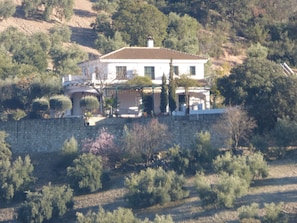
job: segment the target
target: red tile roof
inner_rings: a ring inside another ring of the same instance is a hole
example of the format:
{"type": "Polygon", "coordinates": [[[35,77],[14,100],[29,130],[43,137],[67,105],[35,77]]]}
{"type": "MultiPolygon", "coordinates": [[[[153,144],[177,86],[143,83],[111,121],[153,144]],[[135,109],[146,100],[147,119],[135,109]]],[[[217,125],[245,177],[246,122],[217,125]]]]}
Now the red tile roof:
{"type": "Polygon", "coordinates": [[[204,60],[207,59],[196,55],[186,53],[177,51],[175,50],[157,47],[125,47],[107,54],[100,57],[102,59],[167,59],[194,60],[204,60]]]}

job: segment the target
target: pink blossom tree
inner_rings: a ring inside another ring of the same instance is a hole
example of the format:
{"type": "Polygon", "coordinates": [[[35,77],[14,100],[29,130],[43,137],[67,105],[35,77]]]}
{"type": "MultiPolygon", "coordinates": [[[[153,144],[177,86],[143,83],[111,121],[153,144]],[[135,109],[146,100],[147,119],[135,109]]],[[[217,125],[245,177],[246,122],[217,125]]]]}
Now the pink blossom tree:
{"type": "Polygon", "coordinates": [[[83,141],[82,151],[85,153],[91,153],[102,157],[103,165],[106,166],[112,166],[118,160],[119,156],[119,150],[115,142],[115,138],[113,134],[109,133],[106,128],[101,128],[103,129],[99,130],[98,135],[94,140],[89,138],[88,138],[84,140],[83,141]]]}

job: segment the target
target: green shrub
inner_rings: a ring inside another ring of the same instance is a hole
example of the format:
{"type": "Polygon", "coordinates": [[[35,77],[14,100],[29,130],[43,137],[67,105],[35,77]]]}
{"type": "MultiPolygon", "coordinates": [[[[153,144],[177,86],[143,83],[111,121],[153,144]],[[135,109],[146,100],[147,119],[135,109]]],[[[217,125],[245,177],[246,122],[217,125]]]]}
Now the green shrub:
{"type": "MultiPolygon", "coordinates": [[[[258,219],[259,217],[258,213],[259,205],[260,204],[254,203],[250,204],[252,205],[246,206],[247,205],[242,206],[238,209],[237,210],[239,213],[239,218],[241,221],[242,223],[242,220],[246,219],[258,219]]],[[[248,220],[244,220],[246,221],[248,220]]]]}
{"type": "Polygon", "coordinates": [[[55,186],[48,185],[50,186],[44,186],[40,192],[28,192],[26,201],[21,206],[18,211],[18,220],[25,223],[40,223],[51,220],[54,218],[63,216],[67,211],[73,207],[73,190],[66,186],[55,186]]]}
{"type": "Polygon", "coordinates": [[[74,137],[70,137],[72,138],[65,140],[63,146],[61,150],[62,160],[62,161],[60,164],[61,167],[65,168],[71,165],[74,159],[77,158],[78,154],[78,144],[75,138],[74,137]]]}
{"type": "Polygon", "coordinates": [[[76,213],[78,223],[109,223],[113,222],[120,223],[174,223],[170,215],[165,216],[161,215],[163,216],[156,215],[154,221],[152,222],[147,219],[141,220],[136,217],[130,209],[122,208],[121,207],[111,212],[106,212],[103,208],[99,208],[99,209],[98,213],[93,212],[89,212],[85,215],[81,213],[76,213]]]}
{"type": "Polygon", "coordinates": [[[214,190],[217,195],[217,202],[218,204],[229,208],[233,207],[234,201],[238,198],[242,197],[244,195],[248,192],[249,184],[249,183],[238,176],[236,175],[229,175],[225,173],[222,173],[219,177],[219,181],[217,185],[216,184],[214,190]]]}
{"type": "Polygon", "coordinates": [[[230,175],[236,175],[242,179],[246,180],[249,184],[250,184],[253,177],[249,167],[247,164],[246,157],[244,156],[233,156],[230,152],[226,152],[223,156],[219,156],[213,161],[213,165],[216,172],[220,173],[225,172],[229,174],[230,175]]]}
{"type": "Polygon", "coordinates": [[[184,180],[183,176],[177,174],[173,171],[165,172],[162,168],[154,169],[148,168],[147,170],[143,170],[138,174],[133,174],[125,180],[125,185],[128,190],[126,197],[128,201],[132,206],[137,208],[151,206],[157,204],[163,204],[170,201],[180,200],[189,195],[189,193],[183,189],[184,184],[184,180]]]}
{"type": "Polygon", "coordinates": [[[282,213],[282,210],[284,206],[284,203],[282,202],[278,203],[280,204],[270,203],[266,203],[264,204],[265,214],[263,218],[263,222],[266,223],[283,223],[288,222],[288,220],[284,213],[282,213]]]}
{"type": "Polygon", "coordinates": [[[199,194],[200,199],[201,199],[204,206],[222,206],[230,208],[233,207],[234,202],[236,199],[241,197],[247,193],[249,185],[246,181],[241,179],[238,175],[230,175],[222,171],[219,176],[219,182],[214,185],[210,185],[207,180],[203,173],[196,174],[195,185],[196,183],[196,188],[199,194]]]}
{"type": "Polygon", "coordinates": [[[78,191],[83,192],[94,192],[102,188],[102,184],[101,179],[103,171],[102,166],[101,158],[100,156],[96,156],[90,153],[86,153],[88,154],[83,154],[81,155],[73,161],[73,165],[67,168],[67,175],[70,181],[73,188],[78,191]]]}
{"type": "Polygon", "coordinates": [[[247,157],[247,165],[249,166],[251,173],[253,177],[253,179],[256,178],[264,178],[268,176],[268,166],[266,161],[265,161],[263,156],[261,152],[257,152],[252,154],[247,157]]]}
{"type": "Polygon", "coordinates": [[[72,103],[69,97],[62,95],[57,95],[50,97],[49,104],[50,102],[50,109],[54,110],[55,112],[55,117],[61,117],[66,110],[72,108],[72,103]]]}
{"type": "Polygon", "coordinates": [[[204,174],[205,173],[197,173],[195,177],[195,185],[198,192],[200,198],[204,207],[216,205],[217,199],[217,194],[212,189],[211,185],[207,180],[204,174]]]}
{"type": "Polygon", "coordinates": [[[80,101],[80,105],[81,109],[85,112],[91,112],[91,113],[95,110],[99,108],[99,102],[97,98],[97,97],[91,95],[87,95],[87,96],[82,97],[80,101]]]}
{"type": "Polygon", "coordinates": [[[188,171],[189,165],[190,152],[191,151],[187,150],[182,151],[179,145],[175,145],[175,146],[170,148],[169,151],[170,164],[171,168],[179,174],[184,174],[188,171]]]}
{"type": "Polygon", "coordinates": [[[0,191],[0,199],[2,200],[9,201],[14,198],[18,194],[23,194],[24,191],[30,189],[34,182],[35,182],[35,178],[33,176],[33,172],[34,168],[32,164],[29,156],[27,156],[23,159],[19,156],[15,161],[11,161],[12,157],[12,154],[10,150],[8,145],[5,140],[6,136],[6,133],[0,131],[0,186],[1,184],[0,191]]]}
{"type": "Polygon", "coordinates": [[[209,132],[200,132],[195,135],[195,140],[193,144],[190,149],[182,149],[177,145],[169,149],[169,155],[171,162],[171,167],[178,173],[183,174],[187,173],[190,174],[194,174],[198,171],[200,171],[204,168],[208,168],[212,165],[212,160],[217,156],[218,150],[214,148],[211,144],[211,136],[209,132]]]}
{"type": "Polygon", "coordinates": [[[49,102],[47,98],[37,98],[39,99],[35,99],[32,104],[32,111],[38,114],[42,117],[45,112],[48,111],[48,110],[50,106],[49,102]]]}

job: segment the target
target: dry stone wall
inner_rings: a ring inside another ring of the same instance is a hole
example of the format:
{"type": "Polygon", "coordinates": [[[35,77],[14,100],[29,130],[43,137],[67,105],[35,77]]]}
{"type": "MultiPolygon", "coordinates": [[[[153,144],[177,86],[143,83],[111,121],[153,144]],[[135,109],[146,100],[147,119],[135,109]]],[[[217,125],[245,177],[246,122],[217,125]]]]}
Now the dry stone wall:
{"type": "MultiPolygon", "coordinates": [[[[48,152],[60,151],[65,141],[73,136],[81,144],[82,140],[89,138],[94,139],[102,128],[106,128],[108,132],[114,134],[118,140],[122,136],[124,125],[130,126],[137,122],[142,123],[148,122],[151,118],[107,118],[100,121],[93,126],[85,126],[83,118],[65,118],[61,119],[31,120],[27,120],[4,122],[0,122],[0,131],[4,131],[8,134],[7,141],[10,145],[13,152],[18,153],[48,152]]],[[[171,145],[178,144],[184,148],[188,146],[192,143],[193,137],[196,133],[204,130],[208,130],[219,117],[219,115],[204,115],[195,118],[185,117],[176,119],[173,117],[159,117],[159,122],[166,124],[174,136],[171,145]]]]}

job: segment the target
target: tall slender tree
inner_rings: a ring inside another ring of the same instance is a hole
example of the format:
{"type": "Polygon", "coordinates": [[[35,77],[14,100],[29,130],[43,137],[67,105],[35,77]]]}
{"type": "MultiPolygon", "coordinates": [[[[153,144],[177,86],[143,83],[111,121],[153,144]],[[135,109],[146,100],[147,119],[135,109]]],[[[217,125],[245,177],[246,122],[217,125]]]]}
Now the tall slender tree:
{"type": "Polygon", "coordinates": [[[170,61],[170,65],[169,82],[168,92],[169,104],[169,108],[171,113],[177,108],[176,101],[177,101],[176,98],[176,83],[174,79],[173,72],[172,58],[170,61]]]}
{"type": "Polygon", "coordinates": [[[164,73],[162,77],[162,82],[160,98],[160,110],[163,114],[164,113],[167,111],[168,99],[168,87],[166,81],[166,77],[164,73]]]}

